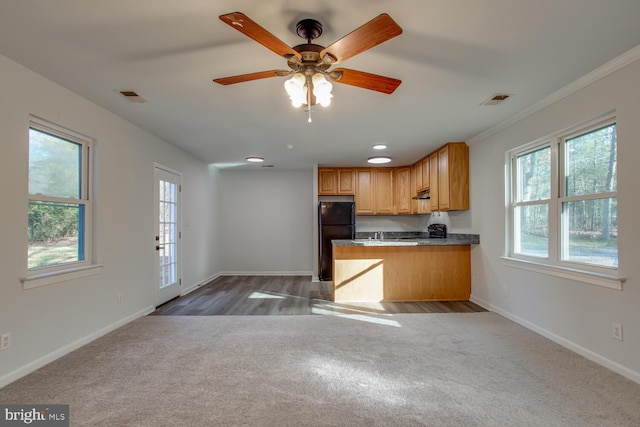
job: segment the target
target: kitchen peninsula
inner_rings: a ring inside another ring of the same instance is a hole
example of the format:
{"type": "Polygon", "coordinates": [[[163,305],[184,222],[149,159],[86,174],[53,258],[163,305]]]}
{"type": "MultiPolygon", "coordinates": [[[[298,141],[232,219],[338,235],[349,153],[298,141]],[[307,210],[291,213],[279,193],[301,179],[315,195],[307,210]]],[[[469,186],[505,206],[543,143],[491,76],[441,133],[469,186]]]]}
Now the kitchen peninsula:
{"type": "Polygon", "coordinates": [[[446,238],[421,238],[409,239],[395,238],[378,240],[374,239],[333,240],[333,280],[334,286],[333,301],[340,302],[421,301],[469,300],[471,288],[470,255],[471,245],[479,243],[479,235],[451,234],[446,238]]]}

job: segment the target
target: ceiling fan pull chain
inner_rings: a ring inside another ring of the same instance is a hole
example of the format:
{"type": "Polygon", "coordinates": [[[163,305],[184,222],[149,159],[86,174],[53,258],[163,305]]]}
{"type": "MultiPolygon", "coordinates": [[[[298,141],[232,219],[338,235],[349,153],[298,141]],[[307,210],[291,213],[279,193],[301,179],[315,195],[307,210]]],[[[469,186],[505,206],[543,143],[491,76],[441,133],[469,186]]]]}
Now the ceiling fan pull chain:
{"type": "Polygon", "coordinates": [[[308,76],[307,79],[307,96],[308,100],[307,104],[308,108],[308,123],[312,123],[311,114],[311,89],[312,91],[311,84],[311,80],[308,76]]]}

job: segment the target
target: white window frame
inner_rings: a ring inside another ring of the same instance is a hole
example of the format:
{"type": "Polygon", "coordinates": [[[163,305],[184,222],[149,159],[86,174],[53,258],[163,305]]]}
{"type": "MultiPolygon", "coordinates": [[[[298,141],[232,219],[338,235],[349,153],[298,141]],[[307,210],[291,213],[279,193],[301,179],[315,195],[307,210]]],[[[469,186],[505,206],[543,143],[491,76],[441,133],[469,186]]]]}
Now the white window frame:
{"type": "Polygon", "coordinates": [[[96,274],[100,272],[102,266],[96,264],[93,255],[93,214],[92,210],[93,198],[92,190],[93,146],[93,139],[38,118],[30,117],[28,129],[33,129],[56,136],[80,145],[82,158],[81,165],[81,173],[80,198],[66,198],[56,197],[39,194],[27,194],[27,206],[30,201],[56,202],[76,204],[84,206],[84,260],[62,264],[29,269],[27,263],[28,241],[25,248],[25,263],[26,275],[20,279],[23,285],[23,289],[27,289],[51,284],[96,274]]]}
{"type": "Polygon", "coordinates": [[[510,266],[619,290],[621,290],[625,279],[619,276],[620,267],[607,267],[562,260],[563,231],[562,222],[562,210],[563,202],[578,200],[588,200],[612,197],[617,198],[617,192],[612,192],[566,197],[564,177],[564,142],[569,139],[616,123],[615,113],[607,115],[521,146],[506,152],[505,159],[506,206],[505,254],[502,258],[510,266]],[[517,202],[517,170],[516,163],[519,156],[538,150],[545,147],[550,147],[551,165],[551,193],[549,199],[521,202],[517,202]],[[548,204],[549,213],[548,224],[549,243],[547,257],[540,257],[516,253],[517,223],[515,213],[518,206],[536,205],[538,204],[548,204]]]}

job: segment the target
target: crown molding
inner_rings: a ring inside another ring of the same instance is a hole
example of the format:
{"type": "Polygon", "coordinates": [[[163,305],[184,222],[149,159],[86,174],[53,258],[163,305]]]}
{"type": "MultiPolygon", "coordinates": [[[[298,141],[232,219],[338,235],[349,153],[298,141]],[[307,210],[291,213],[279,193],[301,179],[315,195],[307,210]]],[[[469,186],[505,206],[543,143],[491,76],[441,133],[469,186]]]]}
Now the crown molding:
{"type": "Polygon", "coordinates": [[[616,71],[617,71],[634,62],[640,60],[640,44],[630,50],[590,72],[544,98],[518,113],[490,128],[468,139],[467,144],[471,145],[482,141],[509,127],[519,121],[566,97],[586,87],[616,71]]]}

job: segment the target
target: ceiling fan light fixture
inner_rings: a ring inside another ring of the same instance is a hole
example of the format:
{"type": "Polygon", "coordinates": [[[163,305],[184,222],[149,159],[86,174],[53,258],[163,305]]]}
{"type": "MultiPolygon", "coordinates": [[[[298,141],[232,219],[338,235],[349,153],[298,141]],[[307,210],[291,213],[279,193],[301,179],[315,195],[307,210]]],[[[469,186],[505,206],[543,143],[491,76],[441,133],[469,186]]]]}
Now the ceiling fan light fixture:
{"type": "Polygon", "coordinates": [[[319,73],[315,73],[312,77],[313,93],[316,98],[318,103],[323,106],[326,107],[330,105],[332,96],[331,92],[332,88],[332,84],[328,81],[326,79],[323,74],[319,73]]]}
{"type": "Polygon", "coordinates": [[[294,74],[291,78],[285,81],[284,84],[285,89],[294,107],[297,108],[307,103],[307,96],[306,77],[301,73],[299,72],[294,74]]]}
{"type": "Polygon", "coordinates": [[[373,164],[383,164],[391,162],[392,158],[385,156],[376,156],[368,158],[368,163],[373,164]]]}

